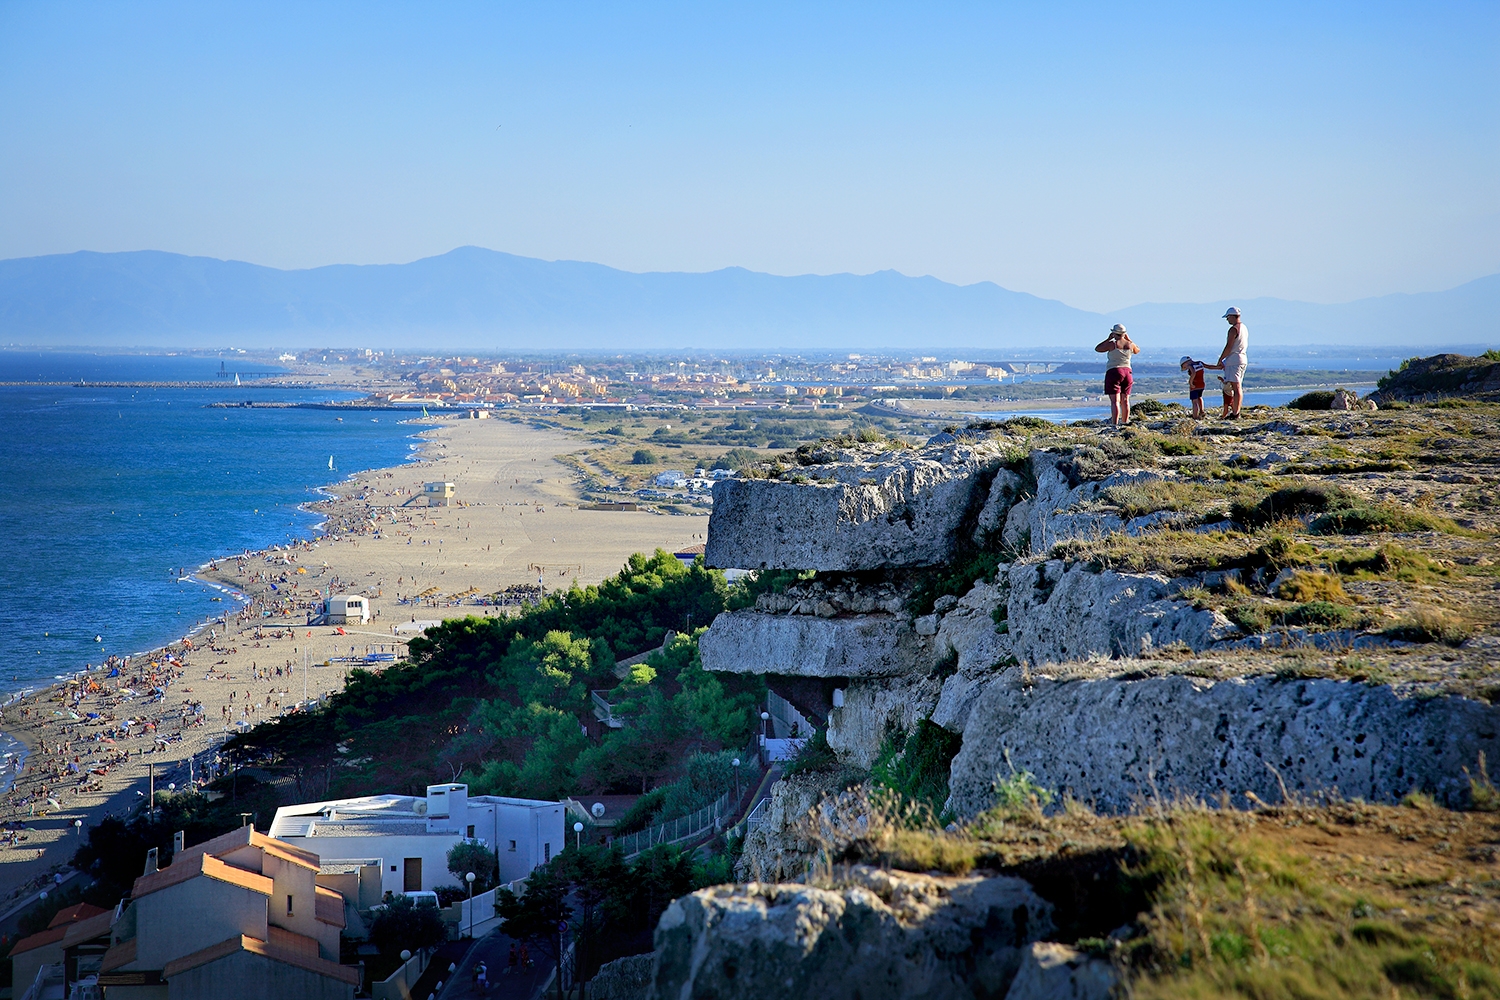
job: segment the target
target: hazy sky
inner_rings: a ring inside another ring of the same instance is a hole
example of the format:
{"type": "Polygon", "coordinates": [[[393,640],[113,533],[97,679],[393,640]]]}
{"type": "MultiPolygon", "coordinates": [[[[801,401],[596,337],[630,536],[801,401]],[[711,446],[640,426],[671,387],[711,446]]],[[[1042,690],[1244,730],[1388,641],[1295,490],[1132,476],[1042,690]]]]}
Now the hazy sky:
{"type": "Polygon", "coordinates": [[[706,270],[733,264],[782,274],[893,269],[963,283],[984,280],[1099,310],[1140,302],[1271,295],[1325,301],[1449,287],[1500,270],[1500,3],[1084,4],[467,4],[79,3],[0,1],[0,256],[151,248],[290,267],[411,260],[471,244],[537,257],[593,260],[632,270],[706,270]]]}

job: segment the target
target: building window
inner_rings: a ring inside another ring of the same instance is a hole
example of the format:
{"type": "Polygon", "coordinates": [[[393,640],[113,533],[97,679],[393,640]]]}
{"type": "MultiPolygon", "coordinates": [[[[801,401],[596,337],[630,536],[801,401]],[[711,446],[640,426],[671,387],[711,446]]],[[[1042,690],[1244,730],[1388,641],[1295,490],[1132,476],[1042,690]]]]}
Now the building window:
{"type": "Polygon", "coordinates": [[[550,847],[550,842],[544,843],[544,863],[550,861],[550,856],[551,852],[550,847]]]}
{"type": "Polygon", "coordinates": [[[397,866],[395,865],[391,865],[390,867],[390,871],[392,872],[396,872],[397,870],[397,866]]]}
{"type": "Polygon", "coordinates": [[[513,852],[517,851],[517,840],[509,840],[509,851],[513,852]]]}
{"type": "Polygon", "coordinates": [[[467,830],[466,837],[471,840],[473,840],[475,836],[475,825],[467,825],[467,830]]]}
{"type": "Polygon", "coordinates": [[[286,915],[289,917],[293,916],[293,904],[294,898],[292,894],[288,894],[286,897],[286,915]]]}

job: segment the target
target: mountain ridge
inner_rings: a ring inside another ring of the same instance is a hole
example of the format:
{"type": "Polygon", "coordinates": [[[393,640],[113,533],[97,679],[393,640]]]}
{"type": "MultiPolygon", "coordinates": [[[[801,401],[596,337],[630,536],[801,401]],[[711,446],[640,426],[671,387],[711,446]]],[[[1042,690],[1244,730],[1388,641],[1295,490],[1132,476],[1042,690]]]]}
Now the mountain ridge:
{"type": "Polygon", "coordinates": [[[1099,314],[988,282],[959,285],[888,269],[867,274],[773,275],[733,266],[706,272],[630,272],[587,261],[549,261],[470,246],[401,264],[335,264],[297,270],[151,250],[104,253],[92,251],[0,260],[0,341],[32,345],[161,346],[224,344],[266,346],[350,336],[375,345],[404,346],[416,341],[454,348],[535,349],[540,345],[581,349],[1033,347],[1090,342],[1117,320],[1156,343],[1199,341],[1220,332],[1219,315],[1229,303],[1241,306],[1259,343],[1425,343],[1479,340],[1480,318],[1500,308],[1500,275],[1487,276],[1446,291],[1385,296],[1331,306],[1268,298],[1219,303],[1148,303],[1099,314]]]}

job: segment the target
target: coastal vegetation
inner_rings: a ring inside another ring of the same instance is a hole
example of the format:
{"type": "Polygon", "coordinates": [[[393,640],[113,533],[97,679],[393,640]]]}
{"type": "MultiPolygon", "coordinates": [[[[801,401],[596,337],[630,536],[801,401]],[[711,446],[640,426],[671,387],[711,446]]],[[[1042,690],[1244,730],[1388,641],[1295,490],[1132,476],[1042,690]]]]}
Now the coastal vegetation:
{"type": "Polygon", "coordinates": [[[433,780],[466,780],[475,792],[549,798],[614,790],[642,792],[685,776],[696,755],[745,745],[757,728],[763,681],[703,671],[693,635],[725,607],[732,593],[720,574],[661,553],[633,556],[619,574],[598,585],[556,592],[513,618],[467,618],[446,621],[410,643],[410,659],[381,671],[352,671],[346,687],[314,711],[288,715],[231,739],[225,750],[239,764],[294,778],[298,799],[381,791],[419,794],[433,780]],[[630,724],[589,735],[593,691],[599,691],[630,724]],[[678,634],[648,660],[617,674],[616,661],[662,646],[670,631],[678,634]]]}

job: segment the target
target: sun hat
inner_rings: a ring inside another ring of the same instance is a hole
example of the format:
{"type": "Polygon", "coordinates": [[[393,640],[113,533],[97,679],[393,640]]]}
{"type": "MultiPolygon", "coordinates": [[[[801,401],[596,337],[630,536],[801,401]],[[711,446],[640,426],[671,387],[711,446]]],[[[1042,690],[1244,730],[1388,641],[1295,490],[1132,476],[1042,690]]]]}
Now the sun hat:
{"type": "Polygon", "coordinates": [[[1190,356],[1184,356],[1180,358],[1179,365],[1183,365],[1188,363],[1192,360],[1190,356]]]}
{"type": "Polygon", "coordinates": [[[1234,307],[1230,307],[1222,318],[1237,317],[1241,315],[1239,310],[1234,307]]]}
{"type": "Polygon", "coordinates": [[[1111,328],[1110,332],[1117,334],[1127,332],[1125,326],[1117,323],[1111,328]]]}

